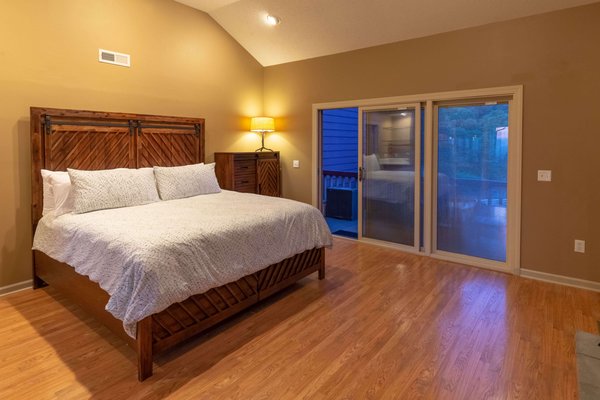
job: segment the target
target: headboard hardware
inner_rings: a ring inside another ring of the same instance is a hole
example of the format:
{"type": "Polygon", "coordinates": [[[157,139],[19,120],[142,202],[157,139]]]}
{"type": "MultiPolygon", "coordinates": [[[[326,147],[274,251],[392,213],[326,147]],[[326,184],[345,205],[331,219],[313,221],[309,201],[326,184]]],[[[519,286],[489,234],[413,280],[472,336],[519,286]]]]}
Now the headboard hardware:
{"type": "Polygon", "coordinates": [[[129,120],[128,123],[130,136],[134,136],[135,131],[139,124],[139,121],[131,120],[129,120]]]}
{"type": "Polygon", "coordinates": [[[188,125],[175,125],[153,124],[144,124],[139,120],[137,125],[138,131],[138,136],[142,134],[142,128],[151,129],[157,129],[178,130],[194,130],[197,137],[200,135],[200,124],[188,125]]]}
{"type": "Polygon", "coordinates": [[[45,133],[46,135],[50,135],[52,130],[52,123],[51,118],[49,115],[45,115],[44,118],[44,127],[45,133]]]}
{"type": "Polygon", "coordinates": [[[44,122],[46,133],[50,135],[52,125],[75,126],[86,126],[109,127],[131,127],[130,123],[108,122],[82,121],[68,121],[52,120],[50,115],[46,115],[44,118],[44,122]]]}
{"type": "Polygon", "coordinates": [[[154,129],[158,129],[179,130],[196,130],[195,126],[199,124],[189,125],[172,125],[156,124],[154,125],[150,124],[146,124],[140,123],[139,128],[154,129]]]}

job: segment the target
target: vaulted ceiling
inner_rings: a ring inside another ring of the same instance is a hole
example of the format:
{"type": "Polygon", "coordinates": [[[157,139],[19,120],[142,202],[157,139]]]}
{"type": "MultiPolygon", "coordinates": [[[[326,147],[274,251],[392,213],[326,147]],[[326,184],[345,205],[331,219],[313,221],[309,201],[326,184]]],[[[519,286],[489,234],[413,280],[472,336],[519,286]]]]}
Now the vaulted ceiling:
{"type": "Polygon", "coordinates": [[[175,0],[208,13],[264,66],[273,65],[327,55],[481,25],[597,2],[596,0],[376,0],[175,0]],[[263,22],[268,13],[281,19],[281,23],[275,26],[269,26],[263,22]]]}

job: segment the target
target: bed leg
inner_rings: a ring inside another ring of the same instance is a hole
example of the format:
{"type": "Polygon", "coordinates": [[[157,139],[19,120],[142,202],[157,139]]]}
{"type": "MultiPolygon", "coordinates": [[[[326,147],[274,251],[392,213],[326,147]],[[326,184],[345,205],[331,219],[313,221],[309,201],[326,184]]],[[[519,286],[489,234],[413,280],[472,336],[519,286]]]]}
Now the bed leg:
{"type": "Polygon", "coordinates": [[[34,276],[33,279],[33,289],[38,289],[47,286],[47,284],[40,278],[36,276],[34,276]]]}
{"type": "Polygon", "coordinates": [[[137,335],[136,339],[137,347],[138,373],[138,379],[140,382],[152,376],[153,372],[152,336],[152,317],[150,316],[145,318],[137,323],[137,335]]]}
{"type": "Polygon", "coordinates": [[[321,249],[320,262],[320,266],[318,272],[318,279],[321,280],[325,279],[325,253],[324,249],[321,249]]]}
{"type": "Polygon", "coordinates": [[[36,271],[36,260],[35,256],[37,251],[33,251],[32,254],[32,265],[33,285],[33,289],[38,289],[47,286],[47,285],[42,279],[37,276],[36,271]]]}

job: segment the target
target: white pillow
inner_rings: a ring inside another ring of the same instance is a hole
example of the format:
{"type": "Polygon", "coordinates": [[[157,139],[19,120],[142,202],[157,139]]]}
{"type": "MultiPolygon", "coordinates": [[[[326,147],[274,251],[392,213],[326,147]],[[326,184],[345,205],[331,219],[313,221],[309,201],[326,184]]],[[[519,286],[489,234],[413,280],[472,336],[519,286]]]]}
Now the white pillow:
{"type": "Polygon", "coordinates": [[[209,164],[198,164],[175,167],[154,167],[154,172],[160,196],[162,200],[169,200],[183,198],[205,194],[216,193],[221,192],[215,173],[215,163],[209,164]]]}
{"type": "Polygon", "coordinates": [[[54,215],[56,217],[65,214],[70,213],[74,211],[74,202],[70,177],[67,172],[59,174],[52,174],[50,178],[55,204],[54,215]]]}
{"type": "Polygon", "coordinates": [[[378,159],[376,154],[371,154],[366,156],[365,156],[364,160],[365,164],[365,167],[367,172],[372,171],[377,171],[381,169],[378,159]]]}
{"type": "Polygon", "coordinates": [[[42,169],[41,172],[43,188],[43,208],[42,215],[46,215],[56,210],[56,204],[54,192],[53,185],[51,181],[52,178],[61,180],[61,181],[65,179],[70,182],[67,171],[53,171],[42,169]]]}
{"type": "Polygon", "coordinates": [[[84,213],[97,210],[141,205],[159,201],[153,170],[149,168],[133,169],[120,168],[108,170],[88,171],[68,169],[72,185],[74,208],[75,213],[84,213]]]}

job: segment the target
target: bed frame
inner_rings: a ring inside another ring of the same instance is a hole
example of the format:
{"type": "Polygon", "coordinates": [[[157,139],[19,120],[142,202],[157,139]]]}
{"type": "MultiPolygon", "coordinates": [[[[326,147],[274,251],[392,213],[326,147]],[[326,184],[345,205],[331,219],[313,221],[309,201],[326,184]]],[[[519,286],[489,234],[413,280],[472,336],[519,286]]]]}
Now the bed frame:
{"type": "MultiPolygon", "coordinates": [[[[40,108],[31,107],[32,199],[32,227],[34,232],[42,215],[43,191],[40,169],[63,170],[70,168],[94,170],[116,168],[137,168],[157,166],[175,166],[204,162],[204,119],[135,114],[40,108]]],[[[320,280],[325,278],[324,248],[315,248],[293,256],[233,282],[190,297],[142,320],[137,323],[137,337],[133,339],[125,333],[121,322],[104,309],[110,297],[98,284],[75,272],[74,268],[37,251],[33,251],[33,266],[34,288],[50,285],[99,320],[137,351],[138,378],[141,382],[152,375],[153,355],[162,352],[207,329],[316,271],[320,280]]]]}

